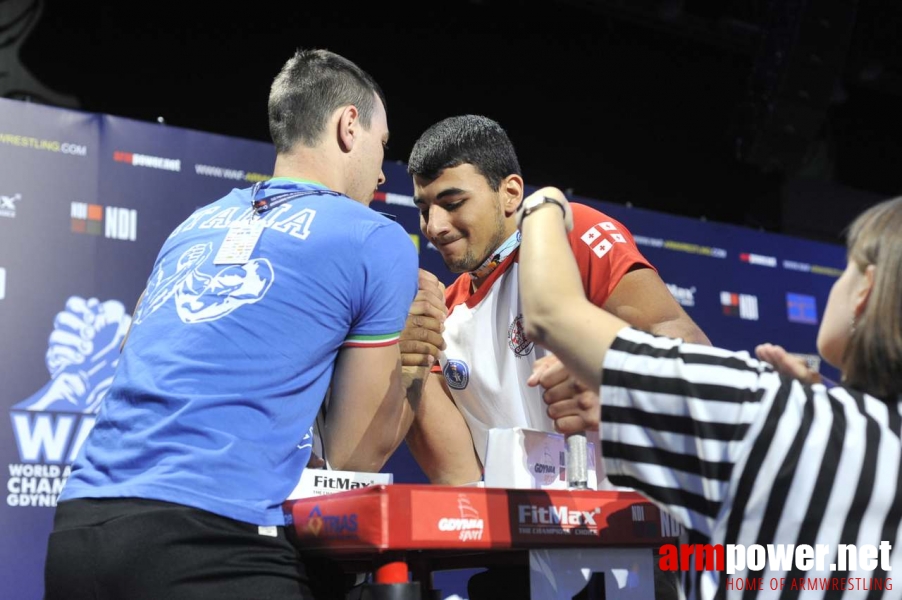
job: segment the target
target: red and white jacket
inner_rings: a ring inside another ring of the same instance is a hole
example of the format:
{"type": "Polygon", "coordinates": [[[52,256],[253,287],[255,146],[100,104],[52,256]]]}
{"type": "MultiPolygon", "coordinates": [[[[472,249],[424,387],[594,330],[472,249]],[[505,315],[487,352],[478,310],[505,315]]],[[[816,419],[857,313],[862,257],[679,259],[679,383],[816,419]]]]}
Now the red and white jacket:
{"type": "MultiPolygon", "coordinates": [[[[462,274],[446,291],[445,299],[449,314],[445,322],[444,338],[447,347],[433,371],[443,373],[455,403],[468,422],[477,454],[484,465],[489,428],[497,427],[521,427],[553,432],[553,422],[547,417],[539,388],[529,388],[526,383],[535,361],[547,353],[525,338],[518,282],[519,251],[515,249],[485,280],[477,291],[473,293],[470,273],[462,274]]],[[[636,267],[653,268],[638,250],[629,231],[617,221],[586,205],[572,204],[574,228],[569,237],[581,274],[587,297],[597,306],[604,305],[623,276],[636,267]]]]}

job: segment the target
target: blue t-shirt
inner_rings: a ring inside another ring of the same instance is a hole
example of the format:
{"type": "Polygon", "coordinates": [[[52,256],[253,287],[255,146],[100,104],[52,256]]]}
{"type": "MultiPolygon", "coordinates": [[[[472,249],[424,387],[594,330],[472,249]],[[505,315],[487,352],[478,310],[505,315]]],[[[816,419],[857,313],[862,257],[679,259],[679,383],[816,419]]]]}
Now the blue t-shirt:
{"type": "Polygon", "coordinates": [[[384,345],[396,342],[417,289],[417,254],[404,228],[365,206],[313,183],[276,178],[264,185],[257,197],[271,197],[293,191],[311,192],[271,208],[260,217],[266,226],[249,260],[243,264],[213,264],[231,223],[253,216],[250,189],[238,190],[194,213],[172,233],[161,249],[139,306],[112,385],[60,498],[137,497],[189,505],[241,521],[262,525],[284,525],[281,504],[295,486],[311,452],[313,422],[330,383],[338,350],[344,346],[384,345]]]}

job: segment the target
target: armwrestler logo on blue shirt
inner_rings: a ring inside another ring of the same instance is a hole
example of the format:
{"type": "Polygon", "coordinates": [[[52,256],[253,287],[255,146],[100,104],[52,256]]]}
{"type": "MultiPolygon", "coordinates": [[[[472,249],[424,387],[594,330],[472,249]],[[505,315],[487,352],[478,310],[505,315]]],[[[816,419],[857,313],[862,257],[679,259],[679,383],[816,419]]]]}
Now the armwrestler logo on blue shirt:
{"type": "Polygon", "coordinates": [[[241,306],[256,303],[264,297],[274,281],[274,273],[272,265],[268,259],[253,259],[242,265],[229,265],[212,274],[203,270],[212,266],[210,257],[213,253],[212,242],[193,245],[181,255],[174,266],[162,260],[150,279],[144,298],[135,315],[135,323],[139,324],[171,299],[174,300],[178,316],[186,324],[214,321],[227,315],[241,306]]]}
{"type": "Polygon", "coordinates": [[[467,387],[469,379],[469,372],[467,364],[460,360],[448,360],[443,370],[444,376],[448,384],[451,389],[462,390],[467,387]]]}

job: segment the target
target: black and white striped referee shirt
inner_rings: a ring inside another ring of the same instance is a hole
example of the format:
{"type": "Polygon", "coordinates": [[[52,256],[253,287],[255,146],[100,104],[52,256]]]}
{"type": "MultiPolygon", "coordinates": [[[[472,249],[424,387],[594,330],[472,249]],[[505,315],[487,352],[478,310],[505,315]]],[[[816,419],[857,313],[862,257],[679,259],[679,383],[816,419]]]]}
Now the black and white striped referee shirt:
{"type": "Polygon", "coordinates": [[[686,526],[691,543],[759,545],[776,544],[826,544],[832,549],[824,570],[739,572],[729,577],[798,578],[893,578],[891,590],[782,590],[761,592],[726,590],[726,574],[715,571],[684,573],[684,588],[688,598],[750,598],[759,593],[770,598],[868,598],[902,598],[902,559],[897,549],[902,518],[902,461],[900,402],[889,404],[862,393],[840,387],[827,390],[822,384],[809,387],[775,373],[771,367],[744,352],[738,353],[656,337],[627,327],[618,337],[605,358],[602,385],[601,441],[607,474],[613,484],[636,488],[686,526]],[[893,544],[889,564],[900,568],[897,582],[892,570],[842,572],[829,570],[839,544],[879,544],[882,540],[893,544]]]}

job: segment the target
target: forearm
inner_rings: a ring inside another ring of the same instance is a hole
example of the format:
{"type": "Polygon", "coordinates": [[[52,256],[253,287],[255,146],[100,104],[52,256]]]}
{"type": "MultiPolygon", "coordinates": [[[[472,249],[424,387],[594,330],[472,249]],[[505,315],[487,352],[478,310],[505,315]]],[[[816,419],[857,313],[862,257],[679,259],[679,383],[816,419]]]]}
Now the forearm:
{"type": "Polygon", "coordinates": [[[430,371],[429,367],[423,366],[403,366],[401,374],[402,387],[405,394],[405,400],[402,404],[399,430],[400,436],[392,442],[396,448],[407,434],[413,423],[423,396],[425,383],[430,371]]]}
{"type": "Polygon", "coordinates": [[[407,444],[416,461],[433,484],[460,485],[481,480],[482,468],[475,451],[469,429],[462,415],[440,383],[440,376],[430,376],[425,387],[428,391],[417,406],[415,417],[406,437],[407,444]]]}
{"type": "Polygon", "coordinates": [[[371,388],[383,388],[373,399],[365,400],[362,393],[340,389],[333,390],[331,406],[324,423],[324,443],[330,464],[334,469],[375,472],[381,468],[403,439],[412,419],[404,389],[402,369],[398,364],[397,371],[383,376],[388,380],[370,380],[371,388]]]}
{"type": "Polygon", "coordinates": [[[534,212],[523,220],[519,272],[522,304],[527,337],[554,352],[588,388],[596,388],[600,385],[601,369],[606,352],[625,322],[594,306],[586,299],[578,269],[570,248],[559,209],[551,204],[534,212]]]}
{"type": "Polygon", "coordinates": [[[691,343],[707,345],[711,345],[710,341],[703,331],[687,316],[657,323],[649,328],[649,332],[654,335],[675,338],[679,338],[686,342],[691,343]]]}
{"type": "Polygon", "coordinates": [[[360,422],[366,424],[362,432],[351,431],[342,433],[349,428],[344,427],[329,415],[326,419],[324,442],[330,465],[333,469],[366,472],[378,472],[397,448],[404,435],[402,420],[403,407],[399,401],[397,408],[390,407],[388,403],[382,404],[375,414],[368,416],[364,415],[360,417],[360,422]]]}
{"type": "Polygon", "coordinates": [[[446,438],[453,443],[448,444],[438,443],[414,423],[408,433],[406,440],[411,453],[432,484],[443,485],[462,485],[478,481],[482,478],[482,469],[468,434],[466,438],[470,443],[463,442],[461,438],[446,438]]]}

